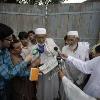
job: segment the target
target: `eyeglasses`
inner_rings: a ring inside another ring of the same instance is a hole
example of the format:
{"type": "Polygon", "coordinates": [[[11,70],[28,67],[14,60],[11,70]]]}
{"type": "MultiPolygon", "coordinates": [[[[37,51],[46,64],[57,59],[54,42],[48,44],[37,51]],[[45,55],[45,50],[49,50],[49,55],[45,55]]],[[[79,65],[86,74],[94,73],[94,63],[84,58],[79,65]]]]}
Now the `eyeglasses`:
{"type": "Polygon", "coordinates": [[[10,39],[4,39],[11,42],[14,40],[10,39]]]}

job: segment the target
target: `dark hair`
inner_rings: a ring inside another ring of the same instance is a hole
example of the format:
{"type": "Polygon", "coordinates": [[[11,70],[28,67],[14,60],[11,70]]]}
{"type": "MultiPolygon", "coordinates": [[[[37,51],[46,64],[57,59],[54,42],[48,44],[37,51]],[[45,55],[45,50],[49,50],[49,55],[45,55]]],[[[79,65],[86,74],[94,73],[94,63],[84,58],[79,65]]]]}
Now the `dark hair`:
{"type": "Polygon", "coordinates": [[[4,24],[0,23],[0,40],[2,40],[7,37],[11,35],[12,33],[13,35],[13,29],[10,27],[4,24]]]}
{"type": "Polygon", "coordinates": [[[12,40],[14,41],[18,40],[16,36],[13,34],[12,35],[12,40]]]}
{"type": "Polygon", "coordinates": [[[99,45],[95,47],[95,49],[96,53],[100,53],[100,45],[99,45]]]}
{"type": "Polygon", "coordinates": [[[66,34],[64,37],[64,41],[66,41],[68,37],[66,34]]]}
{"type": "Polygon", "coordinates": [[[28,33],[24,31],[23,32],[19,32],[19,35],[18,36],[20,40],[27,39],[28,37],[28,33]]]}
{"type": "Polygon", "coordinates": [[[29,32],[28,30],[28,35],[31,33],[35,34],[35,32],[31,30],[29,32]]]}

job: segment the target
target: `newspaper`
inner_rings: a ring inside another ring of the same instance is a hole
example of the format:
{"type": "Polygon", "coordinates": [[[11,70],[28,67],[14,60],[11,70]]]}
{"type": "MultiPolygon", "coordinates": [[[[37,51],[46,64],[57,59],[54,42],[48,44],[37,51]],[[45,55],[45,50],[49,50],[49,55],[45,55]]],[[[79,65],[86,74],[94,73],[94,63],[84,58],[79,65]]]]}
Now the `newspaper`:
{"type": "Polygon", "coordinates": [[[55,68],[58,64],[58,62],[56,58],[53,57],[49,59],[40,67],[39,66],[40,71],[41,71],[45,74],[46,74],[55,68]]]}

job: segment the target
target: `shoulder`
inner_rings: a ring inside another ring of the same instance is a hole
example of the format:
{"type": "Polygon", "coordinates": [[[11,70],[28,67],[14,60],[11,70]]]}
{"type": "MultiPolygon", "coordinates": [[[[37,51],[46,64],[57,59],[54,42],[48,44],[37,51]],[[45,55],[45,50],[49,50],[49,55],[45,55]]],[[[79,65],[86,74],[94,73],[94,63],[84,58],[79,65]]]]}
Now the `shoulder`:
{"type": "Polygon", "coordinates": [[[78,42],[79,45],[88,46],[90,45],[89,42],[78,42]]]}
{"type": "Polygon", "coordinates": [[[46,38],[46,42],[52,43],[56,43],[54,41],[54,39],[50,38],[46,38]]]}
{"type": "Polygon", "coordinates": [[[98,61],[100,62],[100,56],[93,58],[93,60],[98,61]]]}
{"type": "Polygon", "coordinates": [[[83,49],[88,50],[89,50],[89,48],[90,44],[87,42],[78,42],[78,46],[83,49]]]}
{"type": "Polygon", "coordinates": [[[36,49],[38,47],[37,44],[35,45],[33,45],[28,48],[30,49],[36,49]]]}
{"type": "Polygon", "coordinates": [[[46,45],[52,46],[53,47],[57,46],[58,47],[54,40],[51,38],[46,38],[46,45]]]}

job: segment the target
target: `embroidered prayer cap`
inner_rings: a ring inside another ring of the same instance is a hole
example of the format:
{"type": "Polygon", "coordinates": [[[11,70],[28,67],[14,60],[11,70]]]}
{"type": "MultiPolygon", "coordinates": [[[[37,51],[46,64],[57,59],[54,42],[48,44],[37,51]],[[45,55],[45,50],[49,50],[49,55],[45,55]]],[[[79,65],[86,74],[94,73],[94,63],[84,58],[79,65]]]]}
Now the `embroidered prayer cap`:
{"type": "Polygon", "coordinates": [[[0,23],[0,39],[3,39],[11,35],[12,33],[13,35],[13,29],[10,27],[4,24],[0,23]]]}
{"type": "Polygon", "coordinates": [[[36,29],[35,30],[35,34],[38,35],[46,35],[46,29],[44,28],[38,28],[36,29]]]}
{"type": "Polygon", "coordinates": [[[70,31],[66,34],[68,35],[72,35],[76,37],[79,37],[78,32],[79,31],[70,31]]]}

